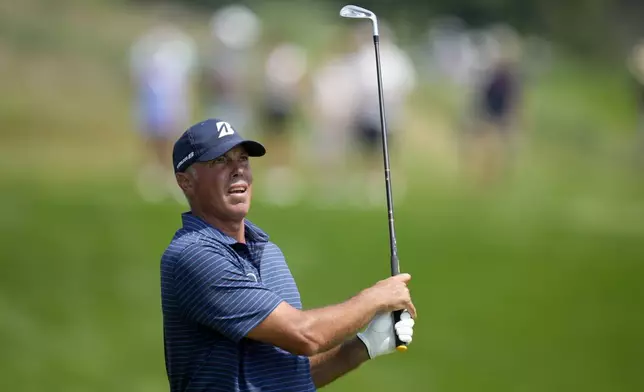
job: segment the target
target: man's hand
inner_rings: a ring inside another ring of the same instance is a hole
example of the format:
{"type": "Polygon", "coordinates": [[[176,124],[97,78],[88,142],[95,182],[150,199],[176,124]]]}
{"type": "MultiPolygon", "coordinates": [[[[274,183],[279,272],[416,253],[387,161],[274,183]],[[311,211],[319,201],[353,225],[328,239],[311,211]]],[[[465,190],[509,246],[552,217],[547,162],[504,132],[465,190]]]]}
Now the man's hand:
{"type": "Polygon", "coordinates": [[[410,292],[407,285],[411,278],[410,274],[402,273],[380,281],[369,288],[363,291],[363,295],[367,295],[371,303],[377,304],[378,309],[378,313],[384,313],[402,309],[406,309],[410,314],[412,318],[416,318],[416,309],[412,302],[410,292]]]}
{"type": "Polygon", "coordinates": [[[370,358],[373,359],[379,356],[389,354],[395,351],[395,337],[394,332],[402,342],[407,344],[411,343],[413,335],[414,320],[408,312],[404,311],[401,315],[401,319],[394,327],[393,322],[393,316],[390,312],[377,314],[367,327],[364,332],[358,333],[358,336],[366,346],[370,358]]]}

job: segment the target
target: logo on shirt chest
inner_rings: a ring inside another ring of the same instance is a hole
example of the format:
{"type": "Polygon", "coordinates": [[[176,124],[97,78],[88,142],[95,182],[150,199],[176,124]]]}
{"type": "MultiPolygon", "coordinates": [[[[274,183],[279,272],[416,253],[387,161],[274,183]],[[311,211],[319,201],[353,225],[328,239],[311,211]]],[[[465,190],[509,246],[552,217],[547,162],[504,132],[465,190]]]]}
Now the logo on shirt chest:
{"type": "Polygon", "coordinates": [[[246,276],[251,279],[255,282],[258,282],[258,280],[257,276],[253,273],[247,273],[246,276]]]}

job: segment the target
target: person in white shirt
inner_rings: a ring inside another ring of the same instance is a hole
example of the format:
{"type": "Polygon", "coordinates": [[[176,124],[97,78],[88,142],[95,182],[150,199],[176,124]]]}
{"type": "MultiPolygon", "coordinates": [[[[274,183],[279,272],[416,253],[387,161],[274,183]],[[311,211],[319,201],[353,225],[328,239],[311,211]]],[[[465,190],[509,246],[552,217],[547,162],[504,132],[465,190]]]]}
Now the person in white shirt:
{"type": "MultiPolygon", "coordinates": [[[[382,141],[378,87],[374,48],[369,29],[360,28],[355,34],[355,40],[360,43],[356,52],[352,57],[350,68],[355,72],[355,83],[358,90],[357,100],[351,128],[352,138],[361,154],[367,174],[361,173],[357,178],[367,180],[360,188],[367,190],[367,205],[372,204],[380,205],[384,202],[382,141]]],[[[395,149],[406,118],[405,111],[408,97],[416,86],[417,77],[414,65],[410,57],[403,49],[396,45],[393,30],[381,21],[380,26],[380,51],[383,95],[386,115],[387,137],[391,157],[395,156],[395,149]]],[[[399,198],[403,196],[405,188],[405,181],[401,174],[397,172],[396,189],[399,198]]],[[[392,171],[396,170],[392,164],[392,171]]]]}

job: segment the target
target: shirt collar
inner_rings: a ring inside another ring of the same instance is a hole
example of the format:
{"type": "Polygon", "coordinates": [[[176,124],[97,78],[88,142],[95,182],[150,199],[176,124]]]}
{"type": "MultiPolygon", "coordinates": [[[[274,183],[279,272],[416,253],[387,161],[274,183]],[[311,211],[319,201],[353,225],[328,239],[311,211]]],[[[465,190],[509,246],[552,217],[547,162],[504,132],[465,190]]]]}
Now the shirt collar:
{"type": "MultiPolygon", "coordinates": [[[[206,236],[213,238],[218,241],[228,245],[232,245],[238,242],[237,240],[229,236],[220,230],[214,227],[200,218],[194,215],[190,211],[182,213],[182,223],[184,229],[198,232],[206,236]]],[[[244,220],[245,230],[245,235],[248,242],[268,242],[269,236],[256,225],[247,219],[244,220]]]]}
{"type": "Polygon", "coordinates": [[[266,233],[256,225],[247,219],[245,219],[245,234],[247,238],[251,241],[256,242],[266,242],[270,239],[267,233],[266,233]]]}

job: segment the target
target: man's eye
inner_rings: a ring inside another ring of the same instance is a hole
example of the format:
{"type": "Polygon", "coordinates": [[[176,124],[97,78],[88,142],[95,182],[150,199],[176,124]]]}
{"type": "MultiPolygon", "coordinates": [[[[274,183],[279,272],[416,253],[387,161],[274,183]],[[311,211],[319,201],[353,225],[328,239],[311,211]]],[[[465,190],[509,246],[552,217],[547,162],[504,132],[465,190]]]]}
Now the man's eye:
{"type": "Polygon", "coordinates": [[[245,155],[243,156],[242,157],[241,155],[240,160],[245,162],[249,160],[249,156],[245,155]]]}
{"type": "Polygon", "coordinates": [[[209,164],[211,167],[216,164],[224,163],[226,162],[226,158],[223,156],[210,161],[209,164]]]}

